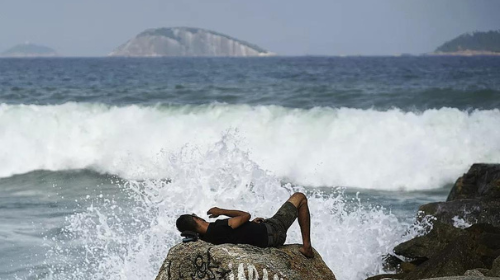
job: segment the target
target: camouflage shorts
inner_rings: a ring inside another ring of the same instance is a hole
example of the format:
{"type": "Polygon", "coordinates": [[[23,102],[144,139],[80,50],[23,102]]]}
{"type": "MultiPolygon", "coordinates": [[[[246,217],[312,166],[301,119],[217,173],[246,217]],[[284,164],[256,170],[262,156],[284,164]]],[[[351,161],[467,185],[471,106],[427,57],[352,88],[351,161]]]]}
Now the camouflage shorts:
{"type": "Polygon", "coordinates": [[[298,215],[298,210],[291,202],[287,201],[280,208],[273,217],[265,220],[264,223],[266,225],[268,233],[268,247],[275,247],[283,245],[285,243],[287,235],[287,231],[296,219],[298,215]]]}

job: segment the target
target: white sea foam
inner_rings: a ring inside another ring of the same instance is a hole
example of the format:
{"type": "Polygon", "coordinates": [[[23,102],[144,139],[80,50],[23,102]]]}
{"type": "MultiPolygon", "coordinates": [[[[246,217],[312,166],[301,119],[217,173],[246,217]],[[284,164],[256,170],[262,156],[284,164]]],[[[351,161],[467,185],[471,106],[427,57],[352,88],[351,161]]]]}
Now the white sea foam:
{"type": "Polygon", "coordinates": [[[186,145],[202,148],[211,147],[225,131],[234,131],[240,140],[239,147],[249,153],[249,157],[262,168],[289,182],[310,186],[352,186],[364,188],[393,190],[400,189],[412,190],[437,188],[454,180],[474,162],[500,162],[500,113],[498,109],[492,110],[465,112],[457,109],[445,108],[417,113],[395,110],[383,111],[340,108],[289,109],[277,106],[217,105],[167,107],[109,107],[104,105],[68,103],[54,106],[20,105],[0,105],[0,178],[39,169],[58,170],[88,168],[121,176],[128,179],[165,178],[168,168],[166,158],[168,154],[178,151],[186,145]]]}
{"type": "MultiPolygon", "coordinates": [[[[179,152],[166,156],[165,172],[171,180],[130,181],[120,186],[130,197],[130,206],[105,197],[96,200],[92,206],[70,217],[63,236],[53,241],[48,241],[49,250],[46,263],[51,268],[45,279],[88,279],[89,275],[94,279],[154,279],[170,247],[179,242],[181,238],[175,228],[175,220],[179,214],[194,212],[205,218],[204,214],[212,206],[249,210],[254,217],[268,217],[273,214],[294,190],[289,184],[282,184],[278,178],[261,169],[257,164],[249,159],[248,154],[240,150],[236,141],[229,133],[223,139],[207,149],[184,148],[179,152]],[[65,261],[67,265],[62,267],[50,263],[60,263],[65,261]],[[67,249],[68,238],[72,245],[67,249]]],[[[317,193],[309,195],[312,221],[312,243],[339,279],[347,280],[364,279],[368,276],[382,272],[381,261],[383,255],[389,253],[396,244],[418,234],[420,227],[401,223],[396,217],[380,207],[368,207],[360,205],[356,198],[348,198],[340,190],[334,194],[324,195],[317,193]]],[[[299,228],[296,222],[289,232],[287,243],[301,243],[299,228]]]]}
{"type": "Polygon", "coordinates": [[[477,223],[477,219],[473,222],[471,223],[467,218],[467,213],[464,218],[458,216],[454,216],[452,219],[453,223],[453,226],[457,228],[463,228],[461,229],[467,228],[474,224],[475,223],[477,223]]]}

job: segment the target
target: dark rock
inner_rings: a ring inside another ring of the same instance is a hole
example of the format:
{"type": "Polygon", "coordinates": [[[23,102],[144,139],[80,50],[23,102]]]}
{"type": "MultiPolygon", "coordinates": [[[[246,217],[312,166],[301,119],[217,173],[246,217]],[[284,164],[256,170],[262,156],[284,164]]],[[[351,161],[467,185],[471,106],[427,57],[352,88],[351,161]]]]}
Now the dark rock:
{"type": "Polygon", "coordinates": [[[407,275],[403,273],[401,274],[384,274],[373,276],[365,279],[368,280],[374,280],[391,279],[405,279],[403,278],[407,275]]]}
{"type": "Polygon", "coordinates": [[[432,215],[440,222],[452,225],[455,223],[454,219],[459,218],[470,224],[481,223],[487,223],[497,227],[500,226],[500,200],[496,201],[491,201],[468,199],[461,199],[448,202],[441,202],[431,203],[420,206],[419,211],[422,211],[426,215],[432,215]]]}
{"type": "Polygon", "coordinates": [[[440,202],[423,205],[418,209],[426,215],[431,215],[437,218],[438,221],[454,225],[455,219],[460,218],[469,224],[482,223],[487,223],[496,226],[500,226],[500,164],[473,164],[467,173],[457,180],[450,192],[446,202],[440,202]]]}
{"type": "Polygon", "coordinates": [[[417,265],[410,262],[403,262],[401,265],[401,269],[403,272],[404,273],[408,273],[414,270],[417,266],[417,265]]]}
{"type": "Polygon", "coordinates": [[[389,254],[383,257],[383,265],[384,271],[387,271],[400,272],[400,266],[403,261],[399,258],[393,255],[389,254]]]}
{"type": "Polygon", "coordinates": [[[299,251],[300,245],[288,245],[277,248],[261,248],[248,245],[237,245],[229,244],[215,245],[201,241],[182,243],[171,248],[155,280],[194,279],[252,279],[272,280],[281,279],[285,280],[302,279],[315,279],[334,280],[335,276],[324,262],[319,254],[315,251],[315,257],[311,259],[305,258],[299,251]]]}
{"type": "Polygon", "coordinates": [[[400,268],[406,275],[404,280],[410,280],[445,277],[441,279],[492,279],[487,276],[500,276],[500,164],[474,164],[467,173],[457,180],[448,197],[447,202],[429,203],[420,207],[418,219],[426,219],[430,215],[436,217],[432,222],[433,227],[428,234],[421,236],[400,244],[394,248],[394,253],[411,260],[401,263],[400,268]],[[467,224],[473,225],[464,229],[467,224]],[[467,272],[467,277],[462,275],[467,272]]]}
{"type": "Polygon", "coordinates": [[[425,258],[418,258],[413,260],[409,263],[416,265],[416,266],[420,265],[429,259],[425,258]]]}
{"type": "Polygon", "coordinates": [[[483,245],[488,248],[491,252],[490,254],[496,258],[500,252],[500,227],[494,227],[488,224],[477,224],[465,229],[468,233],[475,236],[479,244],[483,245]]]}
{"type": "Polygon", "coordinates": [[[500,199],[500,164],[486,164],[478,163],[472,165],[468,172],[456,181],[446,201],[451,201],[459,199],[485,199],[487,200],[500,199]]]}
{"type": "Polygon", "coordinates": [[[468,235],[461,235],[443,249],[438,251],[427,261],[410,272],[404,279],[407,280],[415,280],[419,279],[440,277],[447,276],[454,276],[463,275],[468,270],[478,268],[485,268],[485,266],[479,259],[481,258],[475,253],[476,242],[468,235]]]}
{"type": "Polygon", "coordinates": [[[394,252],[398,255],[413,259],[430,259],[435,254],[442,250],[459,236],[467,234],[465,230],[459,229],[449,225],[435,221],[433,224],[433,229],[426,235],[415,238],[400,244],[394,248],[394,252]]]}
{"type": "Polygon", "coordinates": [[[424,280],[500,280],[497,278],[482,276],[447,276],[449,277],[444,277],[428,279],[421,279],[424,280]]]}
{"type": "Polygon", "coordinates": [[[490,271],[485,274],[486,276],[499,277],[500,277],[500,257],[497,257],[494,261],[492,265],[492,267],[490,271]]]}
{"type": "Polygon", "coordinates": [[[464,230],[475,239],[478,244],[476,251],[481,257],[481,261],[489,268],[492,266],[493,262],[500,254],[500,228],[494,227],[488,224],[476,224],[464,230]]]}

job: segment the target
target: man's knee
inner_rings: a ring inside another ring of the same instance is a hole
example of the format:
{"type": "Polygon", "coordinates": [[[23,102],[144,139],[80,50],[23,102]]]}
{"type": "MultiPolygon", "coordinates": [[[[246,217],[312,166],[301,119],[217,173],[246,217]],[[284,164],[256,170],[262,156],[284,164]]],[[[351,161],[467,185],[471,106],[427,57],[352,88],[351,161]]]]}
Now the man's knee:
{"type": "Polygon", "coordinates": [[[296,192],[290,197],[288,201],[292,203],[296,208],[298,208],[302,205],[306,203],[307,203],[307,198],[304,194],[300,192],[296,192]]]}

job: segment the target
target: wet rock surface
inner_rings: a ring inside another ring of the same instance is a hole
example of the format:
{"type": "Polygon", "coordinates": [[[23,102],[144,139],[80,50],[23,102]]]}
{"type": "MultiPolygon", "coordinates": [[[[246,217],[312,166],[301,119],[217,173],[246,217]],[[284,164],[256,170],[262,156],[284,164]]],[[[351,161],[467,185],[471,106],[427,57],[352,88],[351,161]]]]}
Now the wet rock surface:
{"type": "Polygon", "coordinates": [[[447,202],[443,202],[431,203],[420,206],[419,211],[422,211],[426,215],[431,215],[437,218],[438,221],[452,225],[456,224],[458,220],[462,220],[465,224],[486,223],[496,226],[500,226],[500,201],[484,201],[472,199],[463,199],[447,202]]]}
{"type": "Polygon", "coordinates": [[[488,223],[498,227],[500,224],[500,164],[473,164],[467,173],[458,179],[452,188],[449,194],[446,202],[439,202],[423,205],[418,209],[426,214],[436,217],[438,221],[453,225],[459,218],[468,224],[481,223],[488,223]]]}
{"type": "Polygon", "coordinates": [[[311,259],[305,258],[299,251],[300,245],[287,245],[277,248],[261,248],[248,245],[237,245],[229,244],[215,245],[201,241],[182,243],[171,248],[155,280],[192,279],[258,279],[266,280],[319,279],[332,280],[336,278],[333,273],[326,265],[319,254],[315,250],[315,257],[311,259]]]}
{"type": "Polygon", "coordinates": [[[459,199],[480,199],[489,200],[500,199],[500,164],[473,164],[467,173],[458,179],[451,190],[449,195],[446,201],[453,201],[459,199]]]}
{"type": "Polygon", "coordinates": [[[431,215],[436,218],[432,223],[432,228],[426,235],[418,237],[400,244],[394,248],[395,256],[385,258],[386,262],[385,267],[392,268],[396,275],[380,275],[367,278],[372,280],[379,279],[402,279],[406,280],[429,279],[495,279],[491,277],[500,277],[500,164],[473,164],[469,171],[457,180],[450,193],[446,202],[431,203],[421,206],[419,216],[431,215]],[[400,257],[400,264],[395,258],[400,257]]]}

